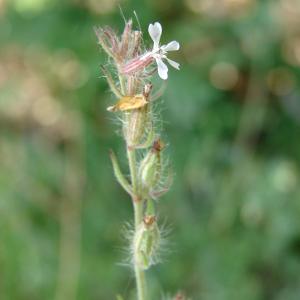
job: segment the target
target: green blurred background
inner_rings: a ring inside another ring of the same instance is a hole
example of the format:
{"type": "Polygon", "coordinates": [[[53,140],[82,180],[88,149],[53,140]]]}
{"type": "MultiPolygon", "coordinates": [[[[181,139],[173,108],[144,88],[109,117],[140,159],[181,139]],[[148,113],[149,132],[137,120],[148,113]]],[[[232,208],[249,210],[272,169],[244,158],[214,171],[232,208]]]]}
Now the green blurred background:
{"type": "MultiPolygon", "coordinates": [[[[195,300],[259,300],[263,299],[300,300],[300,88],[300,2],[296,0],[145,0],[120,1],[126,18],[134,17],[133,10],[137,12],[149,48],[151,43],[146,32],[149,22],[160,21],[163,26],[162,43],[175,39],[182,43],[181,51],[170,57],[181,63],[181,71],[170,70],[168,84],[161,102],[164,132],[169,147],[167,151],[176,176],[171,191],[160,200],[160,219],[170,233],[165,251],[164,263],[153,268],[148,275],[153,299],[159,299],[164,295],[174,295],[179,289],[195,300]]],[[[0,239],[0,300],[47,299],[63,300],[86,299],[114,299],[117,293],[134,300],[134,281],[132,271],[123,265],[129,259],[121,229],[132,217],[132,207],[129,199],[113,178],[107,150],[113,148],[126,166],[123,143],[116,133],[117,125],[112,115],[105,108],[115,102],[98,67],[107,60],[99,48],[92,29],[94,25],[109,25],[121,31],[124,23],[116,0],[0,0],[0,239]]]]}

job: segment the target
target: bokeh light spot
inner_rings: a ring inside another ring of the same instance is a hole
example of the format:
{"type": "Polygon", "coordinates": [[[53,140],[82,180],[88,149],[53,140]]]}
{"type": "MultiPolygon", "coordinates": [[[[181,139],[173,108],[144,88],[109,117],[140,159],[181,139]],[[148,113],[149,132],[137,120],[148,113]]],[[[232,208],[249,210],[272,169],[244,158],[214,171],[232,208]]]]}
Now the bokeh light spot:
{"type": "Polygon", "coordinates": [[[298,183],[298,179],[296,171],[294,164],[288,161],[284,161],[284,162],[279,163],[274,171],[273,176],[273,183],[277,190],[281,192],[285,193],[289,192],[297,187],[298,183]]]}
{"type": "Polygon", "coordinates": [[[119,1],[113,0],[88,0],[87,3],[87,5],[91,12],[95,14],[107,14],[112,12],[116,9],[118,2],[119,1]]]}
{"type": "Polygon", "coordinates": [[[267,84],[269,88],[272,93],[278,96],[280,96],[288,94],[293,91],[294,85],[295,85],[295,81],[292,73],[287,70],[288,69],[282,68],[275,68],[277,69],[270,70],[268,74],[267,75],[267,84]]]}
{"type": "Polygon", "coordinates": [[[291,37],[282,43],[282,53],[283,57],[287,63],[288,63],[295,66],[300,66],[300,38],[298,37],[291,37]]]}
{"type": "Polygon", "coordinates": [[[55,124],[59,119],[61,115],[62,111],[60,103],[54,99],[50,97],[44,97],[39,99],[38,100],[37,98],[33,104],[32,111],[33,116],[37,122],[39,122],[41,125],[48,126],[55,124]]]}
{"type": "Polygon", "coordinates": [[[12,2],[17,12],[18,11],[20,13],[26,13],[39,12],[43,10],[50,4],[49,0],[13,0],[12,2]]]}
{"type": "Polygon", "coordinates": [[[238,70],[236,66],[230,63],[226,62],[220,62],[213,65],[213,66],[210,71],[210,80],[213,86],[221,90],[229,90],[233,88],[237,83],[239,78],[239,74],[238,70]]]}

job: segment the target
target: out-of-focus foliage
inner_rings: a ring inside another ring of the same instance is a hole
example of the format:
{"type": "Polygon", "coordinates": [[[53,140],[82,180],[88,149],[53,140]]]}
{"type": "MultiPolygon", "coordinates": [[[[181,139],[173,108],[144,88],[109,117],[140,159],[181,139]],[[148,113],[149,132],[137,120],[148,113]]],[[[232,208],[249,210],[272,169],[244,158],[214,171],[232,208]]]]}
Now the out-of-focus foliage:
{"type": "MultiPolygon", "coordinates": [[[[172,189],[161,201],[161,221],[171,230],[164,263],[150,270],[149,280],[154,299],[183,290],[191,299],[216,300],[259,300],[263,299],[296,300],[300,299],[300,143],[299,139],[300,111],[300,5],[298,0],[166,0],[120,2],[126,18],[133,17],[133,9],[138,13],[145,40],[151,45],[146,31],[149,23],[158,20],[163,24],[165,42],[176,38],[183,47],[174,59],[182,64],[182,71],[171,70],[166,90],[162,100],[162,112],[171,163],[176,174],[172,189]]],[[[0,231],[0,298],[4,300],[47,299],[67,300],[80,299],[115,299],[118,293],[125,299],[133,299],[134,282],[131,269],[122,266],[128,255],[123,249],[126,244],[119,229],[132,217],[131,202],[113,178],[107,151],[112,147],[120,156],[124,151],[122,142],[115,132],[117,127],[106,107],[116,101],[108,91],[99,69],[100,63],[106,63],[104,56],[98,49],[92,26],[107,24],[121,30],[124,23],[116,0],[0,0],[0,231]]]]}

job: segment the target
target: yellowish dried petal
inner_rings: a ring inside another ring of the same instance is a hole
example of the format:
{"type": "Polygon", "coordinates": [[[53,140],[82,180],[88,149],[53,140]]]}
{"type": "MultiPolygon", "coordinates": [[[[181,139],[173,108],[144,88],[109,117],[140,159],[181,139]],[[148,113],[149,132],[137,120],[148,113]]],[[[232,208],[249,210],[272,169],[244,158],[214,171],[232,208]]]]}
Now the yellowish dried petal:
{"type": "Polygon", "coordinates": [[[140,94],[133,96],[125,96],[120,99],[119,100],[114,106],[111,106],[106,109],[109,111],[114,111],[112,112],[119,111],[125,111],[132,110],[144,107],[148,102],[145,97],[144,95],[140,94]]]}

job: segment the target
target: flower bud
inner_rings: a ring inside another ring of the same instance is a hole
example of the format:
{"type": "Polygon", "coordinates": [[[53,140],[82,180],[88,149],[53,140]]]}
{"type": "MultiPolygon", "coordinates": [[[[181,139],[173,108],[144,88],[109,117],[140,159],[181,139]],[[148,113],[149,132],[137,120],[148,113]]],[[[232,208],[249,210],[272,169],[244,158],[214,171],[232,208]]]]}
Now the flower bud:
{"type": "Polygon", "coordinates": [[[135,233],[133,241],[133,246],[134,258],[135,262],[140,268],[144,270],[148,269],[151,265],[155,264],[156,260],[157,253],[160,243],[160,234],[158,226],[156,221],[156,217],[153,215],[149,215],[144,217],[144,219],[135,233]]]}
{"type": "Polygon", "coordinates": [[[143,189],[147,192],[154,188],[158,183],[160,179],[161,175],[161,152],[163,148],[163,144],[161,140],[157,139],[148,153],[141,162],[139,169],[139,176],[143,189]]]}

